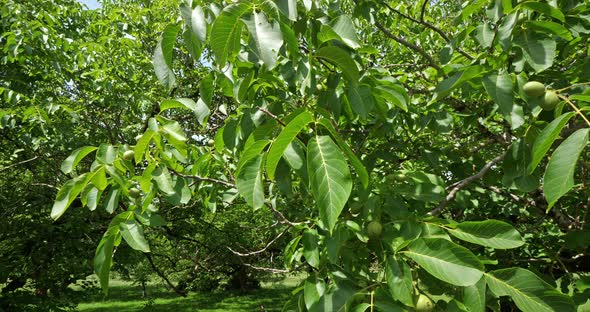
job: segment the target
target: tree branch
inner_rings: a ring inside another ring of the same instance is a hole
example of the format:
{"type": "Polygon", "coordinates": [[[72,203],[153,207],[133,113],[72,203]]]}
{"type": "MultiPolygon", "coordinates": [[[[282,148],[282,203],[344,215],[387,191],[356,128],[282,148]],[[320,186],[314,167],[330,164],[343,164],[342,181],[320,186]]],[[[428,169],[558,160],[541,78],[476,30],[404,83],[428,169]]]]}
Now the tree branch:
{"type": "Polygon", "coordinates": [[[505,152],[500,155],[496,157],[489,162],[485,164],[481,170],[474,175],[452,184],[447,189],[451,189],[448,195],[440,202],[439,206],[429,212],[428,215],[433,216],[439,215],[446,206],[451,201],[455,198],[457,193],[471,183],[477,180],[482,178],[494,165],[504,159],[507,153],[505,152]]]}
{"type": "Polygon", "coordinates": [[[5,167],[0,168],[0,172],[1,172],[10,168],[23,164],[36,160],[38,157],[39,156],[34,156],[33,158],[18,162],[5,167]]]}
{"type": "Polygon", "coordinates": [[[200,181],[205,181],[220,184],[231,188],[235,187],[235,185],[229,182],[213,178],[205,177],[200,176],[183,174],[171,169],[168,170],[172,173],[170,174],[176,175],[181,177],[194,179],[200,181]]]}
{"type": "Polygon", "coordinates": [[[258,107],[258,109],[270,117],[274,119],[280,124],[284,127],[286,127],[286,124],[277,116],[272,113],[266,109],[262,107],[258,107]]]}
{"type": "Polygon", "coordinates": [[[415,44],[409,42],[402,38],[395,35],[385,28],[379,21],[375,20],[375,25],[388,37],[407,47],[408,48],[417,52],[425,58],[428,62],[430,66],[440,71],[440,66],[436,64],[433,58],[420,47],[415,44]]]}
{"type": "Polygon", "coordinates": [[[152,258],[150,254],[148,253],[144,253],[144,254],[153,270],[157,273],[157,275],[161,277],[176,293],[183,297],[186,297],[187,295],[186,291],[179,289],[171,283],[171,282],[164,273],[160,271],[154,263],[152,258]]]}
{"type": "Polygon", "coordinates": [[[284,230],[272,240],[263,248],[259,250],[251,252],[246,253],[242,253],[235,251],[229,247],[225,247],[233,253],[239,256],[244,257],[256,255],[261,253],[265,251],[275,242],[288,231],[288,227],[284,230]]]}

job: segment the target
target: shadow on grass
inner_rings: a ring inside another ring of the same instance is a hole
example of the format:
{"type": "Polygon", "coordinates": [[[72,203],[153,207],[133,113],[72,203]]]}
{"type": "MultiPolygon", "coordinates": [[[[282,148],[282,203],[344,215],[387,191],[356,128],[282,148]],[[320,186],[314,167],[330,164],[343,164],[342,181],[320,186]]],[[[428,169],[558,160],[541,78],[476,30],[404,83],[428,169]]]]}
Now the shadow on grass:
{"type": "Polygon", "coordinates": [[[209,293],[191,293],[186,297],[181,297],[161,286],[152,285],[148,287],[148,298],[142,298],[140,287],[131,285],[118,285],[110,288],[108,297],[104,298],[99,295],[94,296],[79,305],[78,310],[86,312],[95,312],[118,311],[124,312],[137,311],[172,311],[176,312],[201,311],[213,312],[228,311],[261,311],[261,305],[267,311],[280,311],[283,305],[290,298],[292,287],[276,285],[271,288],[263,288],[246,293],[226,291],[220,291],[209,293]],[[148,299],[153,299],[150,306],[148,299]]]}

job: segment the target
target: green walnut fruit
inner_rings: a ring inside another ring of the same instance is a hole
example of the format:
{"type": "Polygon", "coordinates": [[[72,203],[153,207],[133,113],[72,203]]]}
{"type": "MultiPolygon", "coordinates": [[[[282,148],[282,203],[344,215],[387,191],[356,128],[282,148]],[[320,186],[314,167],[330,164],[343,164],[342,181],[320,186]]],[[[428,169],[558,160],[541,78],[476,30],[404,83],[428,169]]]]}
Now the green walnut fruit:
{"type": "Polygon", "coordinates": [[[350,212],[355,215],[360,213],[362,209],[362,204],[358,202],[353,202],[350,206],[350,212]]]}
{"type": "Polygon", "coordinates": [[[370,239],[376,239],[380,237],[382,233],[383,229],[383,228],[380,222],[378,221],[372,221],[368,224],[367,229],[367,233],[370,239]]]}
{"type": "Polygon", "coordinates": [[[530,97],[537,97],[542,96],[545,92],[545,85],[537,81],[530,81],[526,83],[525,83],[523,87],[522,88],[525,94],[530,97]]]}
{"type": "Polygon", "coordinates": [[[128,150],[124,152],[123,157],[124,160],[132,160],[134,157],[134,151],[132,150],[128,150]]]}
{"type": "Polygon", "coordinates": [[[213,139],[211,139],[207,141],[207,145],[210,146],[214,146],[215,142],[213,139]]]}
{"type": "Polygon", "coordinates": [[[138,198],[140,195],[140,190],[136,188],[131,188],[130,187],[129,192],[130,197],[134,198],[138,198]]]}
{"type": "Polygon", "coordinates": [[[550,111],[551,110],[553,110],[560,101],[560,100],[556,92],[552,91],[549,91],[545,93],[545,95],[539,105],[542,109],[550,111]]]}
{"type": "Polygon", "coordinates": [[[416,303],[416,311],[419,312],[429,312],[433,310],[434,309],[434,305],[433,303],[426,295],[420,294],[416,303]]]}

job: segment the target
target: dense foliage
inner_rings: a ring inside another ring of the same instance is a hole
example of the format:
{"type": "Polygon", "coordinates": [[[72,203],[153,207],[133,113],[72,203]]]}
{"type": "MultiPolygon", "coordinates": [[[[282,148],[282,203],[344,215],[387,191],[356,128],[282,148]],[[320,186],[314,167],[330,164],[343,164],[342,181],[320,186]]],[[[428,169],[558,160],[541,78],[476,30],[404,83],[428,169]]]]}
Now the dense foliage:
{"type": "MultiPolygon", "coordinates": [[[[152,3],[147,15],[146,3],[106,3],[103,11],[119,12],[139,24],[104,22],[102,32],[124,32],[96,38],[121,41],[151,53],[151,63],[126,54],[134,49],[102,43],[112,48],[80,65],[54,43],[49,46],[66,59],[56,62],[76,68],[42,86],[9,78],[3,87],[2,134],[16,142],[25,142],[32,132],[43,145],[22,144],[38,154],[10,156],[15,150],[2,150],[6,168],[23,168],[22,158],[55,162],[42,148],[63,152],[77,148],[63,161],[51,217],[63,225],[43,223],[56,229],[87,224],[72,218],[91,219],[105,227],[94,257],[94,269],[107,292],[111,267],[131,271],[134,255],[143,255],[155,271],[182,295],[195,280],[195,289],[214,287],[219,281],[216,271],[231,276],[229,283],[244,288],[255,282],[254,272],[309,271],[309,275],[285,306],[285,310],[476,311],[577,311],[588,307],[588,244],[588,151],[590,87],[590,3],[579,1],[419,1],[250,0],[246,1],[189,1],[178,4],[179,14],[152,3]],[[80,77],[91,77],[74,90],[88,90],[90,101],[66,90],[58,97],[47,93],[77,85],[80,77]],[[55,124],[48,127],[25,112],[45,112],[55,124]],[[172,15],[152,22],[142,19],[162,11],[172,15]],[[74,116],[90,114],[95,110],[101,114],[68,124],[74,116]],[[152,65],[161,86],[155,85],[146,64],[152,65]],[[34,134],[27,126],[42,129],[51,129],[52,133],[34,134]],[[175,266],[187,262],[191,264],[185,272],[175,266]],[[173,272],[184,272],[171,281],[166,276],[173,272]]],[[[4,56],[1,74],[15,72],[30,77],[39,56],[20,46],[12,26],[3,26],[3,51],[17,51],[21,61],[4,56]]],[[[77,29],[67,17],[55,34],[77,29]]],[[[20,190],[28,190],[23,178],[5,182],[20,190]]],[[[44,165],[42,174],[56,180],[56,169],[44,165]]],[[[81,45],[71,49],[83,54],[89,51],[81,45]]],[[[19,10],[11,1],[5,10],[19,10]]]]}

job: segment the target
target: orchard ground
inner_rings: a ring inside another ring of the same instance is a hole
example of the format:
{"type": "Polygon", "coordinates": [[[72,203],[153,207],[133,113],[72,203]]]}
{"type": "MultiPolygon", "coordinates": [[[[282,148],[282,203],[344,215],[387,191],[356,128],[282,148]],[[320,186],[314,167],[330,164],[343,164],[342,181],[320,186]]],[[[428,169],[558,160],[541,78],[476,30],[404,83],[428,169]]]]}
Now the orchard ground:
{"type": "Polygon", "coordinates": [[[160,283],[150,283],[147,287],[147,298],[142,298],[142,289],[140,285],[120,280],[111,281],[109,296],[105,298],[98,290],[83,300],[77,307],[79,311],[88,312],[95,312],[118,311],[122,312],[133,311],[173,311],[177,312],[200,311],[214,312],[229,311],[280,311],[285,303],[290,297],[292,291],[304,276],[290,276],[281,280],[264,282],[261,288],[244,293],[234,291],[190,292],[187,297],[180,297],[160,283]]]}

